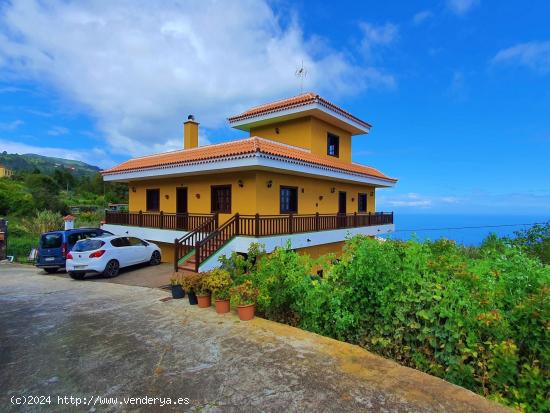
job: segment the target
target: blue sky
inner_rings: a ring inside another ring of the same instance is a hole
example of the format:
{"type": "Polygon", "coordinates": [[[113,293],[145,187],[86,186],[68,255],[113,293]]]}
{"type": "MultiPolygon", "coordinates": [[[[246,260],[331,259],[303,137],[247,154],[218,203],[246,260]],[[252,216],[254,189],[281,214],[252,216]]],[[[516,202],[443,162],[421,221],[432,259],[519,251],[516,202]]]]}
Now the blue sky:
{"type": "Polygon", "coordinates": [[[293,73],[303,62],[308,72],[303,89],[314,90],[374,125],[371,134],[354,138],[354,161],[377,167],[400,180],[395,189],[379,191],[378,209],[407,213],[550,214],[550,24],[550,4],[546,1],[521,1],[451,0],[412,2],[337,2],[330,4],[297,1],[163,2],[160,8],[154,1],[84,2],[62,1],[38,2],[27,0],[0,3],[0,151],[37,153],[73,158],[106,167],[133,156],[174,149],[182,144],[181,124],[190,112],[201,122],[201,143],[206,144],[244,136],[228,128],[225,118],[249,106],[298,93],[301,86],[293,73]]]}

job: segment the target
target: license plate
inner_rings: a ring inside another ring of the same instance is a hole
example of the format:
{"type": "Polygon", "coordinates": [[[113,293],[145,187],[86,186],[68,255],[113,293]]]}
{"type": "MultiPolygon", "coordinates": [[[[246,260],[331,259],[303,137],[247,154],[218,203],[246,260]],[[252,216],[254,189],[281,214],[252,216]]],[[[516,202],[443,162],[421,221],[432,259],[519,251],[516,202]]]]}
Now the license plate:
{"type": "Polygon", "coordinates": [[[86,265],[75,265],[74,268],[77,269],[82,269],[86,267],[86,265]]]}
{"type": "Polygon", "coordinates": [[[55,260],[55,257],[48,257],[44,259],[46,260],[44,261],[50,262],[55,260]]]}

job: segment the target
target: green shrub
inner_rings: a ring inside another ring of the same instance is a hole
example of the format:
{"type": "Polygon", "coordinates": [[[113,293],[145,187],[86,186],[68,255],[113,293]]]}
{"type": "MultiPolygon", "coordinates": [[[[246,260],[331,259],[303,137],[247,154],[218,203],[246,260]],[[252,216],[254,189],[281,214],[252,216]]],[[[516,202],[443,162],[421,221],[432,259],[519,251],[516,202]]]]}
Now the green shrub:
{"type": "MultiPolygon", "coordinates": [[[[225,266],[234,270],[240,278],[250,280],[259,289],[258,308],[267,318],[298,325],[310,331],[361,345],[371,351],[460,385],[499,402],[526,412],[549,411],[550,317],[550,267],[543,264],[537,254],[531,251],[525,242],[498,238],[492,235],[485,240],[480,248],[465,248],[447,240],[424,242],[379,241],[358,235],[348,241],[338,262],[324,256],[327,266],[324,277],[310,277],[311,272],[317,263],[286,248],[278,248],[272,254],[263,255],[254,263],[242,257],[226,259],[225,266]]],[[[533,244],[546,242],[544,235],[533,244]]]]}
{"type": "Polygon", "coordinates": [[[43,210],[36,213],[33,217],[22,219],[18,225],[19,229],[30,235],[38,236],[45,232],[63,229],[64,224],[62,215],[58,213],[47,210],[43,210]]]}
{"type": "Polygon", "coordinates": [[[360,344],[371,350],[404,364],[430,373],[515,407],[527,406],[530,411],[540,411],[544,398],[540,390],[548,387],[548,336],[549,304],[547,298],[550,279],[550,270],[507,243],[492,239],[481,248],[481,258],[476,260],[468,257],[451,241],[430,242],[384,243],[358,237],[350,241],[342,257],[329,274],[309,297],[312,301],[308,308],[318,306],[327,310],[301,314],[301,326],[317,332],[360,344]],[[323,311],[330,312],[331,319],[323,311]]]}
{"type": "Polygon", "coordinates": [[[38,238],[33,236],[16,236],[10,233],[8,237],[8,242],[7,255],[14,256],[16,261],[25,262],[27,259],[32,248],[38,248],[38,238]]]}
{"type": "Polygon", "coordinates": [[[242,305],[250,305],[256,303],[258,295],[258,289],[254,288],[252,282],[248,280],[239,285],[235,286],[230,289],[230,294],[232,302],[237,306],[242,305]]]}
{"type": "Polygon", "coordinates": [[[101,222],[105,219],[104,211],[97,211],[95,212],[83,212],[79,214],[76,218],[75,223],[75,228],[84,227],[95,227],[93,228],[99,227],[101,222]]]}
{"type": "Polygon", "coordinates": [[[265,254],[265,249],[262,243],[252,243],[249,247],[248,253],[244,255],[233,251],[229,257],[221,256],[219,260],[222,269],[226,270],[235,284],[240,284],[247,280],[251,271],[255,268],[256,263],[259,258],[265,254]]]}
{"type": "Polygon", "coordinates": [[[543,224],[537,224],[526,230],[516,231],[515,233],[516,237],[511,241],[517,246],[525,250],[528,254],[541,260],[545,264],[550,264],[550,221],[543,224]]]}
{"type": "Polygon", "coordinates": [[[290,245],[285,248],[276,248],[273,253],[262,256],[257,263],[251,276],[253,282],[259,292],[257,303],[258,310],[272,320],[285,321],[295,325],[301,303],[307,290],[312,282],[310,277],[313,261],[307,256],[301,255],[289,249],[290,245]]]}
{"type": "Polygon", "coordinates": [[[221,300],[226,300],[230,298],[230,289],[232,285],[232,280],[230,275],[228,271],[220,268],[217,268],[212,270],[205,274],[204,285],[207,290],[211,291],[214,298],[221,300]]]}

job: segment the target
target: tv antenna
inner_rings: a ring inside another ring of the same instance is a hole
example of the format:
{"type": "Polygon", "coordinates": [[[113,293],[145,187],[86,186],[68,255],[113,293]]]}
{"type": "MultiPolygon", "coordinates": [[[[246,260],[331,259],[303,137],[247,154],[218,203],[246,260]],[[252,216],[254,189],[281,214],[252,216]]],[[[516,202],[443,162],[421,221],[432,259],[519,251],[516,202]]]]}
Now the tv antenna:
{"type": "Polygon", "coordinates": [[[303,61],[302,59],[301,67],[296,70],[294,75],[300,79],[300,93],[303,93],[303,86],[304,80],[308,73],[307,69],[304,66],[303,61]]]}

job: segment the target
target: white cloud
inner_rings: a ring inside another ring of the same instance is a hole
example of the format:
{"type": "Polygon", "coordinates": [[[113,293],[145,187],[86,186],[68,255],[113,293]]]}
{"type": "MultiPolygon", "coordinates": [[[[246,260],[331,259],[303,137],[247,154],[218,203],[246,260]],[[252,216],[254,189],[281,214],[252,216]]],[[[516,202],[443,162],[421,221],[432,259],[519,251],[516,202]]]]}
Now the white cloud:
{"type": "Polygon", "coordinates": [[[435,195],[429,195],[414,193],[388,195],[381,193],[378,196],[377,202],[382,210],[390,208],[407,209],[432,209],[443,208],[464,203],[464,199],[455,196],[435,195]]]}
{"type": "Polygon", "coordinates": [[[534,42],[522,43],[499,51],[492,60],[492,64],[511,64],[528,67],[536,71],[544,73],[550,72],[550,41],[546,41],[542,42],[534,42]]]}
{"type": "Polygon", "coordinates": [[[433,13],[429,10],[423,10],[423,11],[416,13],[413,17],[413,22],[415,25],[419,25],[432,18],[433,17],[433,13]]]}
{"type": "Polygon", "coordinates": [[[0,152],[6,151],[10,153],[26,154],[30,153],[53,157],[76,160],[103,167],[113,166],[113,162],[105,151],[99,148],[94,148],[90,150],[72,150],[63,148],[35,146],[2,139],[0,139],[0,152]]]}
{"type": "Polygon", "coordinates": [[[385,46],[394,42],[398,37],[399,30],[397,25],[391,23],[387,23],[383,25],[376,25],[366,22],[361,22],[359,26],[363,34],[363,38],[361,42],[361,46],[367,55],[371,54],[373,48],[380,46],[385,46]]]}
{"type": "Polygon", "coordinates": [[[448,0],[447,5],[450,10],[457,15],[462,16],[468,13],[471,9],[479,4],[479,0],[448,0]]]}
{"type": "Polygon", "coordinates": [[[59,126],[54,126],[48,130],[47,134],[53,136],[66,135],[68,132],[69,134],[69,129],[65,127],[59,126]]]}
{"type": "Polygon", "coordinates": [[[432,198],[420,195],[416,193],[407,193],[409,194],[400,195],[393,197],[388,197],[380,196],[380,200],[381,204],[388,205],[392,207],[407,207],[428,208],[432,206],[433,202],[432,198]]]}
{"type": "MultiPolygon", "coordinates": [[[[315,36],[305,37],[297,22],[275,14],[266,1],[248,0],[226,2],[210,1],[177,1],[167,2],[126,0],[114,2],[93,1],[85,2],[54,0],[46,3],[35,0],[6,3],[0,10],[0,70],[16,79],[22,77],[51,85],[68,100],[95,117],[99,129],[106,137],[107,145],[113,152],[136,155],[181,147],[182,123],[190,113],[194,113],[204,128],[215,128],[225,125],[225,118],[253,104],[261,103],[272,98],[297,94],[300,85],[293,72],[303,61],[309,72],[305,87],[332,96],[344,93],[355,93],[368,87],[393,85],[393,77],[371,66],[351,63],[345,54],[328,48],[315,36]]],[[[371,41],[385,43],[395,36],[396,28],[390,25],[381,31],[368,30],[371,41]]]]}
{"type": "Polygon", "coordinates": [[[0,130],[12,131],[17,129],[20,126],[24,124],[24,121],[18,119],[10,122],[4,122],[0,123],[0,130]]]}
{"type": "Polygon", "coordinates": [[[454,99],[458,101],[465,101],[468,97],[468,92],[465,75],[462,71],[458,70],[453,73],[450,85],[448,89],[449,95],[454,99]]]}
{"type": "Polygon", "coordinates": [[[12,86],[9,86],[5,87],[0,87],[0,94],[9,93],[14,93],[19,92],[25,90],[23,89],[18,87],[12,86]]]}

